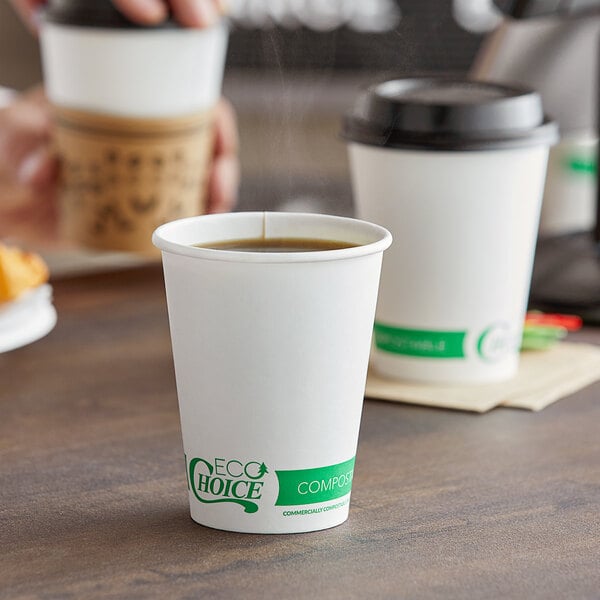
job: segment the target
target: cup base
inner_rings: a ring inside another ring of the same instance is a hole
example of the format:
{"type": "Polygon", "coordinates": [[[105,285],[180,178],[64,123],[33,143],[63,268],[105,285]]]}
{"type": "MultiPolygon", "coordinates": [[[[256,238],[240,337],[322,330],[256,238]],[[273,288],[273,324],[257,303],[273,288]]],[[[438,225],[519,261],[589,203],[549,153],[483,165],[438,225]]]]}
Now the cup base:
{"type": "MultiPolygon", "coordinates": [[[[348,506],[346,509],[339,509],[340,514],[334,519],[315,519],[308,516],[305,521],[292,524],[281,523],[279,519],[275,519],[271,522],[264,522],[260,523],[254,522],[239,523],[223,522],[216,520],[212,520],[200,515],[191,506],[190,517],[197,524],[212,529],[236,533],[255,534],[277,534],[281,535],[288,534],[309,533],[333,528],[342,524],[348,520],[349,514],[348,506]]],[[[301,519],[304,517],[289,517],[291,519],[301,519]]]]}

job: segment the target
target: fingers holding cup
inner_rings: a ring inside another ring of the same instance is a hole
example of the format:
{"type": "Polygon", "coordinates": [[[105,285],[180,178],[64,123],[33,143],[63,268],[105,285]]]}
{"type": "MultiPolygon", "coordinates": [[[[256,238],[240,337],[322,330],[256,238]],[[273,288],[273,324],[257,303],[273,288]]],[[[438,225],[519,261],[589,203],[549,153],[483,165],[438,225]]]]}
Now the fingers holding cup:
{"type": "Polygon", "coordinates": [[[193,28],[201,28],[213,25],[224,11],[225,3],[221,0],[172,0],[168,2],[163,0],[113,0],[116,7],[131,20],[141,24],[150,25],[156,24],[165,20],[171,11],[176,19],[182,26],[193,28]]]}

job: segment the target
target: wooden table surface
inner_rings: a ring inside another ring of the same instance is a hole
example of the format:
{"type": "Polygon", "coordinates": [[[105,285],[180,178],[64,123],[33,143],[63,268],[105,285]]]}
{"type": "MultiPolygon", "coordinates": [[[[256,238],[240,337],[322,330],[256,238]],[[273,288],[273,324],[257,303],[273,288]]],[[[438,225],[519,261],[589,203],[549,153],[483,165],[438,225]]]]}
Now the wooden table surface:
{"type": "MultiPolygon", "coordinates": [[[[365,403],[349,521],[334,529],[310,534],[263,536],[227,533],[200,527],[189,518],[162,273],[155,267],[55,281],[55,303],[60,316],[56,329],[43,340],[0,357],[0,598],[68,599],[73,598],[445,598],[600,598],[600,385],[593,386],[536,414],[508,408],[481,415],[370,401],[365,403]]],[[[588,330],[582,338],[600,342],[600,333],[588,330]]]]}

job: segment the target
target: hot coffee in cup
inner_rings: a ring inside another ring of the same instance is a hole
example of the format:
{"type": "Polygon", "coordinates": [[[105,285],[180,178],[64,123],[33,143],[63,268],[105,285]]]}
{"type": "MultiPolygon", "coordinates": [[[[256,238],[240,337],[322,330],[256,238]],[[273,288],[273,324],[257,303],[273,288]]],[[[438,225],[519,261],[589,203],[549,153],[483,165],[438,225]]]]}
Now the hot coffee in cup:
{"type": "Polygon", "coordinates": [[[312,238],[268,237],[259,237],[255,238],[232,240],[226,240],[217,242],[196,244],[198,247],[203,248],[241,252],[262,252],[266,253],[281,252],[309,252],[326,251],[344,249],[355,247],[357,244],[335,240],[312,238]]]}
{"type": "Polygon", "coordinates": [[[179,220],[162,226],[154,233],[154,242],[162,252],[192,519],[214,528],[253,533],[296,533],[334,527],[347,519],[382,256],[392,239],[384,228],[352,219],[325,215],[282,213],[230,213],[179,220]],[[280,242],[288,245],[273,251],[261,251],[280,242]],[[245,247],[231,247],[231,240],[245,240],[245,247]],[[259,248],[247,248],[249,239],[259,248]]]}

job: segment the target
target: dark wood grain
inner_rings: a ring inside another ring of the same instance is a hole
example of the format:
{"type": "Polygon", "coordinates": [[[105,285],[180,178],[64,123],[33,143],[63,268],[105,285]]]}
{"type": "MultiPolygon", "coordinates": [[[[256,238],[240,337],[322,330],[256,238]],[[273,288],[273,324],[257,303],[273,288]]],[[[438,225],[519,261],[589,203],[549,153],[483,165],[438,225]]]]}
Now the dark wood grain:
{"type": "MultiPolygon", "coordinates": [[[[189,519],[162,275],[157,267],[55,282],[59,324],[45,340],[0,357],[0,598],[226,598],[598,598],[600,589],[600,385],[596,385],[537,414],[505,408],[478,415],[368,401],[365,406],[349,522],[332,530],[302,535],[258,536],[220,532],[198,526],[189,519]]],[[[590,329],[582,337],[600,342],[600,334],[590,329]]]]}

